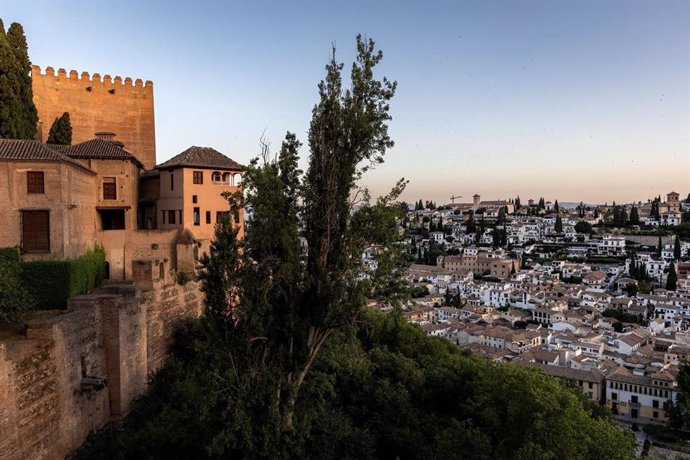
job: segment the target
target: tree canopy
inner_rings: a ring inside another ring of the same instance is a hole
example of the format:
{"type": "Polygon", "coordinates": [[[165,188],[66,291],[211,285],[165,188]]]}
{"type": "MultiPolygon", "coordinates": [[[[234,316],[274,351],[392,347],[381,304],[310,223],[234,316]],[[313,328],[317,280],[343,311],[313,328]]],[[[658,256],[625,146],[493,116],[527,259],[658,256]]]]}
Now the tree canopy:
{"type": "Polygon", "coordinates": [[[33,102],[33,96],[31,80],[31,64],[28,54],[28,48],[22,24],[12,23],[6,32],[3,23],[0,19],[0,138],[23,139],[33,139],[36,134],[36,127],[38,119],[37,111],[33,102]]]}

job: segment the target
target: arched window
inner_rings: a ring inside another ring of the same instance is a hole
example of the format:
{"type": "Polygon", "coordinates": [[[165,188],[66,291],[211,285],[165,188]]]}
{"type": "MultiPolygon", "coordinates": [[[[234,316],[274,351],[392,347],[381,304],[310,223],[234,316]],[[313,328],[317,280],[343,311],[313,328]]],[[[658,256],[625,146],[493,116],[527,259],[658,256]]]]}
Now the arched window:
{"type": "Polygon", "coordinates": [[[222,178],[221,177],[221,173],[217,171],[214,171],[212,174],[212,181],[215,182],[221,182],[222,178]]]}
{"type": "Polygon", "coordinates": [[[242,179],[241,174],[237,173],[236,172],[233,176],[233,181],[232,185],[235,186],[240,186],[241,184],[242,179]]]}
{"type": "Polygon", "coordinates": [[[231,176],[232,175],[228,172],[224,172],[222,176],[222,182],[225,184],[232,185],[231,176]]]}

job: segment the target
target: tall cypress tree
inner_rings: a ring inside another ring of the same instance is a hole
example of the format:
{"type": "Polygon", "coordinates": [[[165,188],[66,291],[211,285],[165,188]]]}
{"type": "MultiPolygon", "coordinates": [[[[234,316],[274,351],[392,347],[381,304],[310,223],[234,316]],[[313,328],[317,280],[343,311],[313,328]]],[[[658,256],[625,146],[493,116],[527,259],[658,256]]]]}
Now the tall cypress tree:
{"type": "Polygon", "coordinates": [[[37,110],[33,101],[33,97],[31,71],[31,63],[28,53],[28,47],[23,27],[18,23],[12,23],[9,28],[7,34],[8,40],[17,63],[17,69],[18,95],[21,111],[18,115],[20,121],[19,126],[19,138],[24,139],[33,139],[36,135],[36,128],[38,119],[37,110]]]}
{"type": "Polygon", "coordinates": [[[680,240],[677,234],[676,233],[674,244],[674,257],[676,260],[680,260],[681,256],[681,247],[680,240]]]}
{"type": "Polygon", "coordinates": [[[20,72],[16,57],[9,39],[5,31],[4,25],[0,19],[0,138],[20,138],[21,128],[20,115],[22,112],[20,98],[20,85],[18,81],[18,76],[20,72]]]}
{"type": "Polygon", "coordinates": [[[62,145],[71,145],[72,139],[72,130],[69,113],[68,112],[64,112],[61,117],[55,119],[54,123],[51,127],[47,141],[48,143],[62,145]]]}
{"type": "Polygon", "coordinates": [[[633,205],[630,212],[630,216],[629,220],[631,225],[639,225],[640,221],[639,217],[639,213],[637,207],[633,205]]]}
{"type": "Polygon", "coordinates": [[[556,233],[562,233],[563,229],[563,226],[561,217],[558,215],[556,218],[555,225],[554,229],[556,233]]]}
{"type": "Polygon", "coordinates": [[[669,267],[669,273],[667,277],[666,288],[668,290],[674,291],[676,290],[677,280],[677,276],[674,262],[672,261],[669,267]]]}

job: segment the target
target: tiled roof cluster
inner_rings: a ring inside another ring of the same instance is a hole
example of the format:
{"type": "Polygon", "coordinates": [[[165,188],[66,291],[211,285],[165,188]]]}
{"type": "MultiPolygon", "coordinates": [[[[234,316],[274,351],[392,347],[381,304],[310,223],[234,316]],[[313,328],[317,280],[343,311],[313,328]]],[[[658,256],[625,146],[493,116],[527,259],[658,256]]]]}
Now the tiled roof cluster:
{"type": "Polygon", "coordinates": [[[91,171],[91,170],[84,165],[57,150],[53,149],[38,141],[33,140],[0,139],[0,159],[7,160],[30,161],[55,161],[67,163],[91,171]]]}
{"type": "Polygon", "coordinates": [[[213,148],[193,146],[163,163],[156,166],[157,169],[171,169],[181,167],[192,167],[203,168],[220,169],[241,170],[242,166],[233,160],[213,148]]]}
{"type": "Polygon", "coordinates": [[[101,159],[128,160],[140,163],[136,156],[123,148],[123,144],[117,141],[106,140],[97,138],[77,144],[62,150],[64,154],[76,159],[101,159]]]}

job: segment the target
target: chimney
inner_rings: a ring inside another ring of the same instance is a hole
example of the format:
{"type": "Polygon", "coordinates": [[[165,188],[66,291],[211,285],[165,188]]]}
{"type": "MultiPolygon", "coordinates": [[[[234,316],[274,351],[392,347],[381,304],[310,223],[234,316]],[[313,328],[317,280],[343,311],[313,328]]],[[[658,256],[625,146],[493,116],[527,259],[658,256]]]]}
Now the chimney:
{"type": "Polygon", "coordinates": [[[110,142],[116,145],[121,148],[124,148],[124,144],[120,141],[115,139],[116,135],[114,132],[109,132],[101,131],[103,132],[99,132],[95,133],[96,138],[102,140],[110,142]]]}
{"type": "Polygon", "coordinates": [[[98,139],[110,141],[114,140],[116,135],[114,132],[107,132],[104,131],[100,132],[96,132],[94,136],[98,139]]]}

